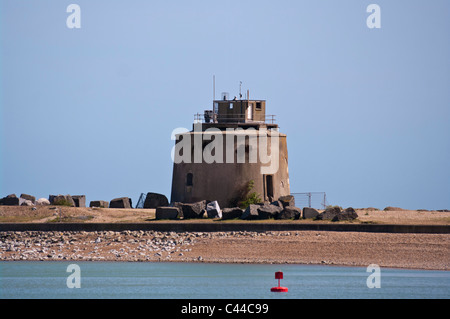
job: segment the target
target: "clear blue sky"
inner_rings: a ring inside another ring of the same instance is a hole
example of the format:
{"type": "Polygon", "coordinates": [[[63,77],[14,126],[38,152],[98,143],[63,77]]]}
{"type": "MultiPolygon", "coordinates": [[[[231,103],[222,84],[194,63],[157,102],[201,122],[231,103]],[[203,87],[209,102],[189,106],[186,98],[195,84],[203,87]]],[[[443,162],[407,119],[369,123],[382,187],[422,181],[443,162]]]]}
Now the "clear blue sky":
{"type": "Polygon", "coordinates": [[[405,208],[441,209],[450,207],[450,2],[446,0],[395,1],[363,0],[331,1],[261,1],[162,1],[36,0],[30,1],[0,0],[0,166],[0,195],[28,193],[37,197],[46,197],[50,194],[86,194],[87,201],[129,196],[136,202],[141,192],[160,192],[170,197],[172,170],[172,130],[179,127],[192,128],[193,114],[212,107],[212,76],[216,75],[216,92],[228,91],[233,96],[238,94],[240,80],[253,98],[267,100],[267,114],[276,114],[281,131],[288,136],[290,182],[292,192],[325,191],[330,204],[358,207],[373,207],[399,206],[405,208]],[[70,29],[66,27],[67,5],[77,3],[81,9],[81,29],[70,29]],[[368,29],[366,7],[373,2],[381,7],[381,29],[368,29]]]}

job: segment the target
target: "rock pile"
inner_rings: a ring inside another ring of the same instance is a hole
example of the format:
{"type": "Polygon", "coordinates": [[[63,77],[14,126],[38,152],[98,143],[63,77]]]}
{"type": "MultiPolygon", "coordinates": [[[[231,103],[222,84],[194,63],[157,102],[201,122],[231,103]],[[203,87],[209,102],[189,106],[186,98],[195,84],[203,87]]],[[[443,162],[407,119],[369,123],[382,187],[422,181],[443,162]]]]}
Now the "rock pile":
{"type": "Polygon", "coordinates": [[[59,205],[75,207],[85,207],[86,197],[85,195],[49,195],[48,201],[46,198],[40,198],[36,200],[35,196],[30,195],[26,194],[21,194],[19,198],[14,194],[9,195],[0,199],[0,205],[13,206],[24,206],[47,205],[59,205]]]}
{"type": "Polygon", "coordinates": [[[208,201],[201,201],[193,203],[174,203],[169,207],[158,207],[156,210],[156,219],[177,219],[181,218],[186,219],[213,218],[220,218],[223,220],[235,219],[250,220],[277,219],[299,219],[302,214],[301,209],[296,207],[293,196],[288,196],[280,197],[280,199],[271,203],[251,204],[244,210],[238,207],[234,207],[221,209],[217,201],[210,202],[208,201]]]}

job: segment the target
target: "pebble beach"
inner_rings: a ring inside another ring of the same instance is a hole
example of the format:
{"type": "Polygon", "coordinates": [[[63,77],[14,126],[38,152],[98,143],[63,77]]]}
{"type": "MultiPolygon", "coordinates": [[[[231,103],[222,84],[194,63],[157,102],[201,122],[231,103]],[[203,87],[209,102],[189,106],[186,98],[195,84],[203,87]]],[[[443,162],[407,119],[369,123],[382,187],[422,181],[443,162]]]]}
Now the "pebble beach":
{"type": "Polygon", "coordinates": [[[277,232],[185,232],[129,231],[116,232],[112,231],[74,232],[35,231],[13,232],[0,232],[0,261],[118,261],[141,262],[194,262],[227,263],[318,264],[366,267],[371,264],[376,264],[382,267],[420,269],[450,270],[450,236],[446,234],[397,234],[379,233],[311,231],[277,232]]]}
{"type": "MultiPolygon", "coordinates": [[[[0,261],[118,261],[141,262],[196,262],[219,263],[317,264],[367,267],[370,263],[383,267],[446,270],[450,270],[450,233],[384,233],[341,231],[242,231],[182,232],[145,230],[97,231],[10,231],[0,231],[0,261]]],[[[48,224],[60,221],[83,223],[136,223],[147,224],[156,223],[154,210],[142,209],[106,209],[62,207],[46,207],[0,206],[0,222],[4,224],[15,223],[48,224]]],[[[416,225],[450,225],[450,213],[446,211],[410,211],[395,209],[381,211],[373,209],[357,209],[358,219],[352,223],[416,225]]],[[[328,223],[324,221],[306,220],[289,220],[284,223],[328,223]]],[[[196,223],[224,223],[218,220],[191,220],[196,223]]],[[[184,219],[184,221],[173,221],[174,225],[192,222],[184,219]]]]}

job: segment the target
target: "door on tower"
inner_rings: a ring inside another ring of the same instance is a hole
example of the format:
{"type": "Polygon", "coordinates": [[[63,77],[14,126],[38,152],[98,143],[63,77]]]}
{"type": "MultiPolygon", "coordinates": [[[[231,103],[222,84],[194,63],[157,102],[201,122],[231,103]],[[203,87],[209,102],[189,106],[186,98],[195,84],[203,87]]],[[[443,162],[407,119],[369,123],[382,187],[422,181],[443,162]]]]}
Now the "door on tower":
{"type": "Polygon", "coordinates": [[[274,197],[273,188],[273,175],[264,175],[263,182],[264,180],[264,184],[265,200],[272,202],[274,197]]]}

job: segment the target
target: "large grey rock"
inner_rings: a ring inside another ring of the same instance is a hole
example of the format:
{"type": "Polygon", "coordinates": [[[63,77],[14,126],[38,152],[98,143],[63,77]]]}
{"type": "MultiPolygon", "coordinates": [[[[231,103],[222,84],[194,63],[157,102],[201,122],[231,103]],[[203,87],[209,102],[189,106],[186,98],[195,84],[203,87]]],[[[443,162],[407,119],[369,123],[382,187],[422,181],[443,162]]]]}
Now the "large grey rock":
{"type": "Polygon", "coordinates": [[[206,206],[206,210],[208,218],[222,218],[222,211],[217,201],[215,201],[208,203],[206,206]]]}
{"type": "Polygon", "coordinates": [[[287,195],[279,198],[278,200],[282,203],[283,207],[290,206],[294,206],[295,208],[295,199],[293,195],[287,195]]]}
{"type": "Polygon", "coordinates": [[[358,216],[355,210],[351,207],[347,208],[335,216],[332,220],[333,221],[344,221],[353,220],[357,218],[358,218],[358,216]]]}
{"type": "Polygon", "coordinates": [[[44,198],[38,198],[40,199],[36,200],[36,205],[38,205],[45,206],[50,205],[50,201],[48,199],[44,198]]]}
{"type": "Polygon", "coordinates": [[[15,194],[11,194],[1,199],[0,200],[0,205],[13,206],[18,206],[19,204],[19,199],[15,194]]]}
{"type": "Polygon", "coordinates": [[[277,219],[294,219],[298,220],[301,216],[301,209],[297,207],[293,206],[287,206],[277,215],[277,219]]]}
{"type": "Polygon", "coordinates": [[[259,207],[258,208],[258,215],[259,219],[272,219],[276,218],[279,213],[283,210],[281,207],[274,205],[269,204],[268,206],[267,204],[259,207]]]}
{"type": "Polygon", "coordinates": [[[111,200],[109,204],[109,208],[124,208],[129,209],[127,208],[132,208],[130,198],[126,197],[122,197],[120,198],[116,198],[111,200]]]}
{"type": "Polygon", "coordinates": [[[227,220],[232,219],[241,218],[243,211],[241,208],[237,207],[233,208],[224,208],[222,211],[222,220],[227,220]]]}
{"type": "Polygon", "coordinates": [[[144,208],[154,209],[158,207],[165,207],[169,206],[169,202],[166,196],[162,194],[154,193],[149,192],[148,194],[147,192],[146,198],[144,204],[144,208]]]}
{"type": "Polygon", "coordinates": [[[180,214],[180,211],[178,207],[157,207],[156,210],[156,219],[158,220],[165,219],[169,219],[173,220],[178,218],[180,214]]]}
{"type": "Polygon", "coordinates": [[[49,198],[50,203],[53,205],[61,205],[66,206],[75,207],[75,203],[73,200],[71,195],[50,195],[49,198]]]}
{"type": "Polygon", "coordinates": [[[199,201],[201,202],[191,203],[183,203],[181,206],[184,219],[188,219],[203,218],[203,214],[205,213],[206,203],[205,201],[199,201]]]}
{"type": "Polygon", "coordinates": [[[72,198],[75,204],[75,207],[86,207],[86,196],[84,195],[72,195],[72,198]]]}
{"type": "Polygon", "coordinates": [[[34,206],[33,202],[30,200],[25,199],[21,198],[19,198],[20,204],[20,206],[34,206]]]}
{"type": "Polygon", "coordinates": [[[278,206],[282,208],[284,207],[281,201],[277,200],[278,201],[274,201],[269,204],[273,205],[278,206]]]}
{"type": "Polygon", "coordinates": [[[303,219],[315,219],[320,214],[319,211],[313,208],[308,207],[304,207],[303,210],[303,216],[302,214],[303,219]]]}
{"type": "Polygon", "coordinates": [[[89,207],[108,208],[109,206],[109,202],[107,201],[100,200],[98,201],[91,201],[89,207]]]}
{"type": "Polygon", "coordinates": [[[341,208],[337,206],[333,206],[331,207],[327,207],[324,212],[320,213],[317,217],[316,219],[321,220],[331,220],[337,215],[341,213],[341,208]]]}
{"type": "Polygon", "coordinates": [[[22,194],[21,193],[20,198],[31,201],[34,205],[36,201],[36,198],[34,196],[26,194],[22,194]]]}
{"type": "Polygon", "coordinates": [[[259,219],[259,215],[258,208],[262,206],[260,205],[254,204],[250,204],[245,210],[243,214],[241,215],[241,219],[246,220],[255,220],[259,219]]]}

